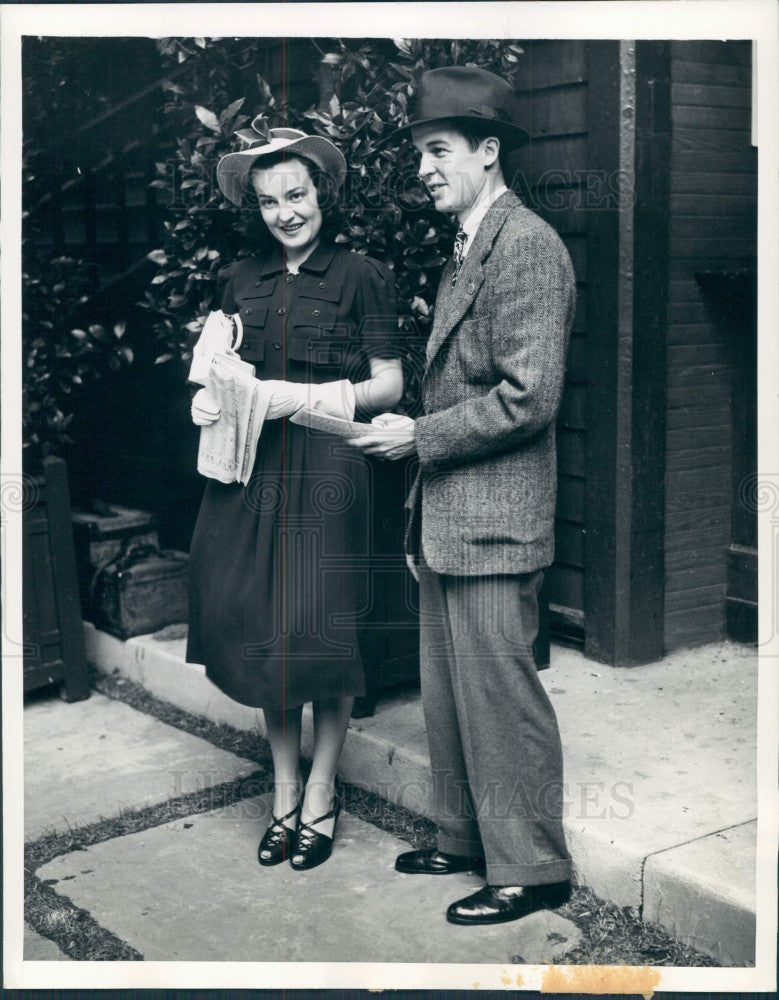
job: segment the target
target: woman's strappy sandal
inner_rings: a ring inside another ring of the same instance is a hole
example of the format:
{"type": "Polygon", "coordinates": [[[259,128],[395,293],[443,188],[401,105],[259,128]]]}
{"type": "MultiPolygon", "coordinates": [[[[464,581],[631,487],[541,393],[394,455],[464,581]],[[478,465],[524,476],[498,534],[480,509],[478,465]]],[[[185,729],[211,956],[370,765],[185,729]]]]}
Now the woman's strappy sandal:
{"type": "Polygon", "coordinates": [[[284,821],[297,816],[301,809],[302,801],[295,808],[280,818],[271,813],[271,824],[265,832],[258,847],[258,861],[261,866],[271,866],[279,864],[291,857],[297,841],[297,829],[291,829],[285,825],[284,821]],[[264,852],[267,856],[263,856],[264,852]]]}
{"type": "Polygon", "coordinates": [[[341,807],[340,799],[336,793],[333,806],[330,811],[309,823],[300,822],[298,828],[297,847],[290,859],[290,866],[297,871],[313,869],[327,860],[331,855],[335,831],[335,827],[341,807]],[[329,837],[314,830],[313,826],[326,820],[334,816],[333,836],[329,837]]]}

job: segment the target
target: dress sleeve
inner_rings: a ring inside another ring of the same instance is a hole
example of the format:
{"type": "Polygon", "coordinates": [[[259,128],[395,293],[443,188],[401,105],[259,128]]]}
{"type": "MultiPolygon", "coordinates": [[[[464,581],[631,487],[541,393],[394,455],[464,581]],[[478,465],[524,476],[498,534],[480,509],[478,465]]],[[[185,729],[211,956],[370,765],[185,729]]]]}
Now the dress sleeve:
{"type": "Polygon", "coordinates": [[[395,358],[400,356],[400,350],[394,273],[390,269],[371,258],[362,256],[362,266],[355,268],[358,283],[355,295],[355,303],[358,316],[358,333],[365,358],[395,358]]]}
{"type": "Polygon", "coordinates": [[[236,264],[235,262],[220,269],[217,274],[216,291],[214,302],[214,308],[218,308],[228,314],[232,314],[236,312],[237,308],[234,297],[234,291],[233,278],[236,264]]]}

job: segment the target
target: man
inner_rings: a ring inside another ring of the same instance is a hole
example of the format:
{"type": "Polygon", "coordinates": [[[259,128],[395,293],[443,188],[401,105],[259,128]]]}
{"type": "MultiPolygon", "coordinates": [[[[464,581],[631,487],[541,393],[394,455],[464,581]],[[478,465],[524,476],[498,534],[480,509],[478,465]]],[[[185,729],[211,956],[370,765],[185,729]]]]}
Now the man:
{"type": "Polygon", "coordinates": [[[429,71],[421,78],[416,115],[399,134],[409,133],[420,156],[419,174],[439,211],[454,214],[460,222],[452,257],[441,276],[422,386],[424,415],[415,420],[390,413],[376,419],[377,430],[354,442],[367,453],[393,459],[417,453],[421,469],[406,505],[412,509],[406,556],[420,584],[421,680],[438,822],[437,849],[403,853],[395,862],[398,872],[435,875],[474,870],[487,872],[485,887],[448,907],[447,920],[460,924],[489,924],[517,919],[543,906],[559,906],[570,894],[570,862],[562,827],[562,752],[555,713],[537,675],[532,649],[538,626],[538,592],[545,567],[552,562],[556,482],[555,423],[563,386],[566,351],[575,303],[575,281],[569,257],[557,234],[506,188],[500,156],[528,138],[516,122],[515,98],[507,82],[479,68],[449,67],[429,71]]]}

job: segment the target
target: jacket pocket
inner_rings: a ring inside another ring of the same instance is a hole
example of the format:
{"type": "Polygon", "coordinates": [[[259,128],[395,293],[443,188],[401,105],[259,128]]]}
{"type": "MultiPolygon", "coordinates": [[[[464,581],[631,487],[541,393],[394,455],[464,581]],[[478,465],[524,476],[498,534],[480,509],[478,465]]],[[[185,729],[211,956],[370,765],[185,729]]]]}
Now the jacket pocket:
{"type": "Polygon", "coordinates": [[[343,346],[322,339],[316,335],[312,336],[299,336],[307,331],[296,328],[287,346],[287,357],[291,360],[313,366],[317,368],[326,367],[339,369],[344,365],[345,353],[343,346]]]}
{"type": "Polygon", "coordinates": [[[326,302],[316,299],[310,299],[298,297],[291,314],[291,324],[293,328],[293,335],[301,339],[332,338],[339,337],[343,339],[348,338],[348,324],[338,322],[338,310],[337,303],[326,302]]]}
{"type": "Polygon", "coordinates": [[[249,333],[245,335],[238,353],[243,360],[253,363],[260,363],[264,361],[265,351],[265,344],[264,340],[249,333]]]}
{"type": "Polygon", "coordinates": [[[250,285],[243,287],[237,300],[242,303],[246,300],[249,303],[254,300],[265,298],[271,296],[276,288],[278,279],[274,277],[259,280],[250,285]]]}
{"type": "Polygon", "coordinates": [[[262,300],[257,301],[250,300],[241,302],[239,310],[241,321],[245,331],[244,336],[251,336],[247,329],[252,328],[260,329],[264,327],[267,319],[269,308],[262,300]]]}
{"type": "Polygon", "coordinates": [[[299,289],[299,298],[314,300],[321,302],[339,303],[341,297],[342,287],[341,282],[325,275],[321,277],[308,274],[302,274],[299,289]]]}

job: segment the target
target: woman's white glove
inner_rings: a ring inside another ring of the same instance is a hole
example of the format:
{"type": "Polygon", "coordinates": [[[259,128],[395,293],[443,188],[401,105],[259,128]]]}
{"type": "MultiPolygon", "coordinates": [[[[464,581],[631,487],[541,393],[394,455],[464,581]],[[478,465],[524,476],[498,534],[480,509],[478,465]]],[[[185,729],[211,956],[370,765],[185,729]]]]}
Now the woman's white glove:
{"type": "Polygon", "coordinates": [[[280,380],[264,380],[263,384],[271,393],[266,419],[275,419],[293,414],[303,407],[316,410],[347,420],[353,419],[355,407],[355,393],[351,382],[343,380],[321,384],[310,384],[289,382],[280,380]]]}
{"type": "Polygon", "coordinates": [[[263,387],[271,393],[267,412],[266,419],[276,419],[294,414],[305,405],[305,385],[281,380],[263,380],[263,387]]]}
{"type": "Polygon", "coordinates": [[[195,425],[202,426],[210,425],[216,422],[220,415],[220,408],[217,402],[206,388],[201,388],[195,394],[192,400],[191,407],[191,412],[192,420],[195,425]]]}

